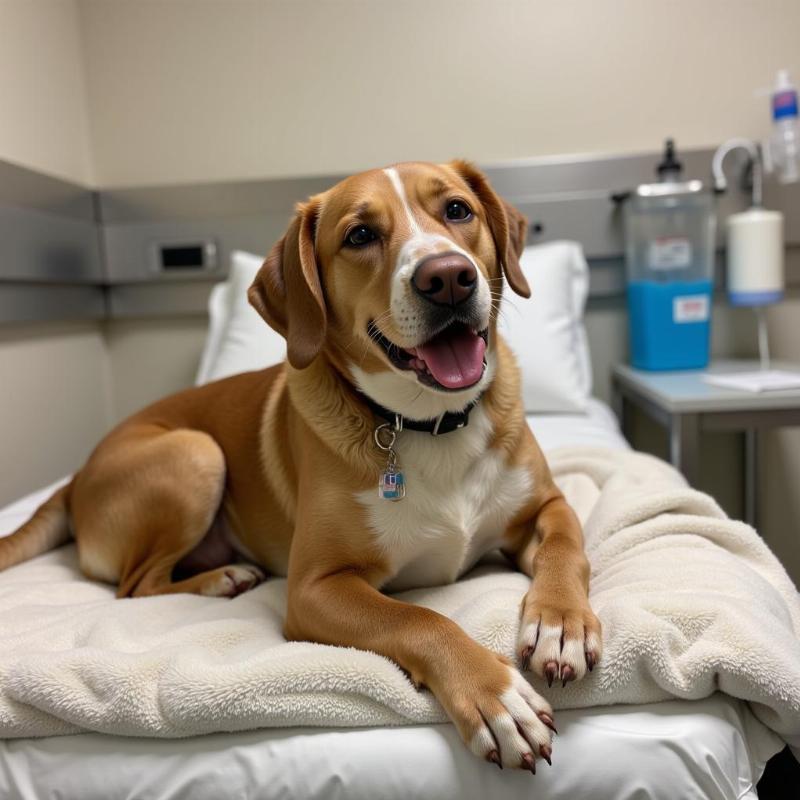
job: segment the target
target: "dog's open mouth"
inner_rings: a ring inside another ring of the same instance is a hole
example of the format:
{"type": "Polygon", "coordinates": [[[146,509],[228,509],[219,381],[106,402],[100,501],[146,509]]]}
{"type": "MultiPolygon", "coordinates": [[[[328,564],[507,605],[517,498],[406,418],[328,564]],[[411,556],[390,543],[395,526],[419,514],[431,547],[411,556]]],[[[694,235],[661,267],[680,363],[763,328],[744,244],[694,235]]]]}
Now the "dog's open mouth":
{"type": "Polygon", "coordinates": [[[372,322],[368,327],[368,333],[383,349],[391,363],[398,369],[414,371],[419,381],[427,386],[454,391],[470,388],[482,378],[485,367],[484,357],[488,341],[488,328],[479,332],[460,322],[453,322],[426,342],[413,348],[405,349],[396,345],[383,335],[372,322]]]}

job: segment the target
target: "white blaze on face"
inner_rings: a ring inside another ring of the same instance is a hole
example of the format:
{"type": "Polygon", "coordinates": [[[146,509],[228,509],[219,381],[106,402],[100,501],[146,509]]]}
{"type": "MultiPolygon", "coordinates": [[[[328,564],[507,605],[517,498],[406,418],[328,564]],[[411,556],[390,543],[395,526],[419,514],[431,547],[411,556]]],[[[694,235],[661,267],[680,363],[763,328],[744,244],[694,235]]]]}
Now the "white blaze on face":
{"type": "Polygon", "coordinates": [[[454,252],[464,255],[475,267],[478,277],[476,292],[479,316],[488,322],[491,303],[491,295],[488,283],[470,254],[451,239],[441,234],[424,231],[412,212],[403,183],[396,168],[388,168],[383,170],[400,200],[411,235],[401,247],[396,261],[391,289],[390,306],[394,325],[400,336],[396,344],[406,347],[412,347],[421,343],[421,338],[424,334],[424,301],[418,297],[412,286],[411,279],[418,264],[424,257],[440,253],[454,252]]]}
{"type": "Polygon", "coordinates": [[[387,168],[382,171],[387,175],[402,203],[410,227],[414,236],[423,236],[422,231],[412,213],[406,197],[405,188],[403,185],[398,172],[396,168],[387,168]]]}

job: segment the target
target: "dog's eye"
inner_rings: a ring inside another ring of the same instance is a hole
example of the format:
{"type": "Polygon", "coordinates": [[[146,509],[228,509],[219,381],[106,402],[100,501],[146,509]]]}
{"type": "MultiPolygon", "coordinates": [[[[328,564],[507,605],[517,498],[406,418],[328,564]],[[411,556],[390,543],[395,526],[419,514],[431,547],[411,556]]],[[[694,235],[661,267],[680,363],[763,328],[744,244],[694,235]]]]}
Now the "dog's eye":
{"type": "Polygon", "coordinates": [[[469,220],[472,216],[472,211],[466,203],[460,200],[452,200],[447,204],[446,211],[446,219],[453,221],[464,221],[469,220]]]}
{"type": "Polygon", "coordinates": [[[378,238],[376,233],[372,229],[365,225],[360,225],[349,231],[345,238],[345,244],[354,247],[360,247],[370,243],[378,238]]]}

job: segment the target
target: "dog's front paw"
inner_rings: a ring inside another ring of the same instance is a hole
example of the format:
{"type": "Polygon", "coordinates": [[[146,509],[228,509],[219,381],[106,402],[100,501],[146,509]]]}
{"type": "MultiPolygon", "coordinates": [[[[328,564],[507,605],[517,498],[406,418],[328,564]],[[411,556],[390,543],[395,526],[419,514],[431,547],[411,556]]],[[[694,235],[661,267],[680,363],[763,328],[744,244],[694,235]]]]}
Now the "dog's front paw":
{"type": "Polygon", "coordinates": [[[549,686],[560,680],[564,686],[570,681],[582,679],[587,671],[591,671],[602,656],[602,634],[601,625],[584,596],[557,599],[544,592],[539,592],[533,587],[523,600],[517,648],[518,658],[523,669],[530,670],[546,680],[549,686]]]}
{"type": "Polygon", "coordinates": [[[551,764],[552,736],[555,731],[552,708],[530,685],[520,673],[504,659],[488,651],[484,651],[484,657],[473,662],[469,671],[449,678],[437,694],[470,750],[479,757],[498,766],[524,769],[536,774],[536,758],[542,758],[551,764]]]}

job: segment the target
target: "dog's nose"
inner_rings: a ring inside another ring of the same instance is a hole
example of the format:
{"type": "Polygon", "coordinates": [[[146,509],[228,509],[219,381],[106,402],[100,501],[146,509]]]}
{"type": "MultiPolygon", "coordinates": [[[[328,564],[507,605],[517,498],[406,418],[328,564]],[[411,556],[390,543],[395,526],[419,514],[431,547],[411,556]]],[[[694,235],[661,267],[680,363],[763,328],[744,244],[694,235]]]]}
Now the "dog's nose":
{"type": "Polygon", "coordinates": [[[458,253],[449,253],[427,257],[417,267],[412,278],[412,283],[416,291],[424,297],[437,304],[455,306],[465,301],[473,294],[477,281],[477,270],[468,258],[458,253]]]}

